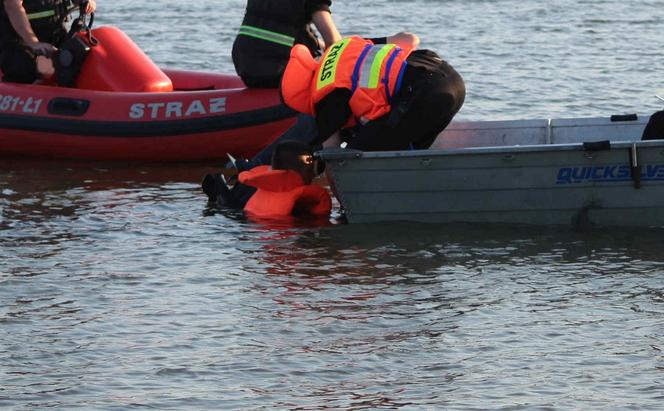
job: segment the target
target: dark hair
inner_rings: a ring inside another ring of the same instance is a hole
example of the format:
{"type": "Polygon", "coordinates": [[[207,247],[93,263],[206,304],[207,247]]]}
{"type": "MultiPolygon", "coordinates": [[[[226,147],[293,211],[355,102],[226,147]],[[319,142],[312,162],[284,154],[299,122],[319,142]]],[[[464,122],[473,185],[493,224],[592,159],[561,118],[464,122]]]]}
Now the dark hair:
{"type": "Polygon", "coordinates": [[[278,144],[275,148],[272,157],[272,168],[276,170],[280,169],[285,170],[294,170],[298,171],[311,164],[311,163],[304,160],[312,155],[312,151],[309,145],[305,143],[297,141],[285,141],[278,144]]]}

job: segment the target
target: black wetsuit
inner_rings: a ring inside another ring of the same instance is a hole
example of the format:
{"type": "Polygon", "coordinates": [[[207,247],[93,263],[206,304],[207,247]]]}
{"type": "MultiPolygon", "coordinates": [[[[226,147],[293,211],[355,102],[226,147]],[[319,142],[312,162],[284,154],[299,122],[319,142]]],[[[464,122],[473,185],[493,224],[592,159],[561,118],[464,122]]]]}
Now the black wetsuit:
{"type": "Polygon", "coordinates": [[[664,139],[664,110],[656,112],[651,115],[648,123],[646,126],[642,135],[642,140],[664,139]]]}
{"type": "MultiPolygon", "coordinates": [[[[416,50],[409,56],[400,90],[395,96],[390,113],[361,126],[357,126],[350,135],[347,147],[368,151],[419,149],[429,148],[440,132],[444,130],[462,106],[465,98],[465,85],[461,76],[446,62],[435,53],[428,50],[416,50]]],[[[343,127],[352,114],[349,104],[352,93],[347,89],[336,89],[316,104],[316,117],[318,136],[314,143],[321,143],[343,127]]]]}
{"type": "MultiPolygon", "coordinates": [[[[21,39],[14,29],[3,6],[0,10],[0,68],[3,73],[3,81],[23,83],[33,83],[38,77],[34,53],[22,43],[21,39]]],[[[49,43],[57,47],[66,39],[66,29],[64,25],[64,21],[67,14],[67,8],[70,2],[66,0],[23,0],[23,6],[29,19],[32,29],[40,42],[49,43]]]]}
{"type": "Polygon", "coordinates": [[[232,56],[236,71],[248,87],[275,88],[279,86],[280,80],[289,59],[291,47],[295,44],[305,44],[314,56],[318,56],[321,52],[319,48],[318,40],[310,25],[313,13],[317,11],[330,11],[331,0],[248,0],[245,16],[236,39],[233,45],[232,56]]]}

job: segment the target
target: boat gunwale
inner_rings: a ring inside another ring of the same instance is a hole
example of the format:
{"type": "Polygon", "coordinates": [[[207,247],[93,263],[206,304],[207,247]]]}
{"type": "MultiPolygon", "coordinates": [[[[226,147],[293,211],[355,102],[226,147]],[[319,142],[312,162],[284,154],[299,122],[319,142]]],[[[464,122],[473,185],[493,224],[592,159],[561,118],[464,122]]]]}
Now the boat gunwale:
{"type": "Polygon", "coordinates": [[[627,140],[598,140],[579,143],[565,143],[543,144],[474,147],[443,149],[410,150],[392,151],[373,151],[373,152],[349,149],[326,149],[315,152],[316,156],[326,161],[335,160],[367,159],[406,158],[418,158],[480,154],[496,154],[565,151],[581,151],[592,152],[631,148],[635,146],[638,148],[656,146],[664,146],[664,140],[631,141],[627,140]],[[605,141],[610,144],[606,149],[588,149],[583,145],[587,143],[596,143],[605,141]]]}

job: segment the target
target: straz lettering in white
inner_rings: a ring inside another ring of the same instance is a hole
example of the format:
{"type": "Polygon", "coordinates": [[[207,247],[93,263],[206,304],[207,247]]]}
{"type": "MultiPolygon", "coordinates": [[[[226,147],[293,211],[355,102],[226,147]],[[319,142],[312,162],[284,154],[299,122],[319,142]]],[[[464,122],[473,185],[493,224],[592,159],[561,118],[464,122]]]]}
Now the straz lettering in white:
{"type": "Polygon", "coordinates": [[[211,98],[206,101],[202,101],[197,99],[189,102],[173,101],[169,102],[135,103],[130,106],[129,113],[129,117],[133,119],[162,119],[188,117],[199,115],[222,113],[226,111],[226,97],[220,97],[216,98],[211,98]]]}
{"type": "Polygon", "coordinates": [[[17,112],[28,113],[33,114],[38,112],[41,106],[43,100],[31,97],[27,97],[25,100],[20,97],[8,95],[0,95],[0,111],[7,112],[17,112]]]}

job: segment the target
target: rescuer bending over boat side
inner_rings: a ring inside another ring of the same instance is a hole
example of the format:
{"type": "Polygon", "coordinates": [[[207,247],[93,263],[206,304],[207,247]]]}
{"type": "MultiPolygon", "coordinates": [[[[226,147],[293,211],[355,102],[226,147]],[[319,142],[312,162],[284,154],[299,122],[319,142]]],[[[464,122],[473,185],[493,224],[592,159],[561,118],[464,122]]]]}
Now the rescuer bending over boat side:
{"type": "Polygon", "coordinates": [[[313,144],[322,143],[326,146],[338,146],[342,140],[340,129],[352,129],[353,133],[347,137],[347,147],[369,151],[415,149],[428,149],[440,132],[444,130],[461,107],[465,98],[465,86],[462,77],[446,62],[430,50],[413,50],[394,44],[375,44],[369,40],[358,37],[350,37],[332,45],[320,61],[315,61],[304,47],[297,45],[291,50],[291,56],[283,77],[281,91],[285,103],[296,111],[313,115],[316,119],[318,135],[313,144]]]}

